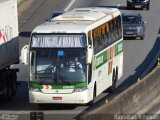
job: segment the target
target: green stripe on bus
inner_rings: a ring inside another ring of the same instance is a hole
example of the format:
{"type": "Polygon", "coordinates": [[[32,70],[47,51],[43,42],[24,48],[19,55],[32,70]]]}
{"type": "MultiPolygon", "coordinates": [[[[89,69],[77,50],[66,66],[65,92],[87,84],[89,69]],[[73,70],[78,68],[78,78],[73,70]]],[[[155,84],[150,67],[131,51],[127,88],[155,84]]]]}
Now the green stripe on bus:
{"type": "Polygon", "coordinates": [[[122,51],[123,53],[123,41],[121,41],[115,45],[115,56],[119,55],[122,51]]]}
{"type": "MultiPolygon", "coordinates": [[[[96,69],[97,69],[110,60],[108,60],[109,58],[110,57],[111,59],[112,51],[112,47],[110,47],[110,48],[106,50],[97,56],[95,57],[96,61],[96,69]],[[110,56],[109,55],[108,57],[108,52],[106,51],[110,50],[110,56]]],[[[116,44],[115,45],[114,50],[114,54],[113,55],[115,56],[112,56],[112,58],[116,56],[123,52],[123,40],[122,40],[116,44]]]]}
{"type": "MultiPolygon", "coordinates": [[[[71,89],[78,88],[87,87],[87,83],[86,82],[84,83],[80,83],[73,85],[48,85],[52,87],[52,89],[71,89]]],[[[44,85],[40,85],[36,83],[32,82],[30,83],[30,87],[41,89],[45,88],[42,86],[44,85]]]]}
{"type": "Polygon", "coordinates": [[[43,86],[36,83],[30,83],[30,87],[36,88],[43,89],[43,86]]]}
{"type": "Polygon", "coordinates": [[[99,54],[96,58],[96,69],[101,66],[108,61],[107,51],[102,52],[104,53],[99,54]]]}

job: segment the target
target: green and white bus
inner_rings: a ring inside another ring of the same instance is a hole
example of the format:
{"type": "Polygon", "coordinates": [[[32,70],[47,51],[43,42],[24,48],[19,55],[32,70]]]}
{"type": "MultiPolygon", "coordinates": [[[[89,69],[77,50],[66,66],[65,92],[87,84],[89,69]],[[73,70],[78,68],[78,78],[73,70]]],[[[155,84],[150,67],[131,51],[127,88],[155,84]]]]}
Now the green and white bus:
{"type": "Polygon", "coordinates": [[[50,21],[36,27],[33,31],[31,36],[31,40],[29,46],[23,47],[22,52],[22,62],[29,65],[29,103],[51,103],[74,104],[82,104],[91,103],[95,98],[97,96],[107,89],[112,92],[115,89],[117,80],[122,76],[123,72],[123,45],[122,26],[121,15],[119,10],[115,8],[101,8],[96,7],[92,8],[78,8],[64,13],[54,18],[50,21]],[[28,54],[29,58],[26,58],[28,54]]]}

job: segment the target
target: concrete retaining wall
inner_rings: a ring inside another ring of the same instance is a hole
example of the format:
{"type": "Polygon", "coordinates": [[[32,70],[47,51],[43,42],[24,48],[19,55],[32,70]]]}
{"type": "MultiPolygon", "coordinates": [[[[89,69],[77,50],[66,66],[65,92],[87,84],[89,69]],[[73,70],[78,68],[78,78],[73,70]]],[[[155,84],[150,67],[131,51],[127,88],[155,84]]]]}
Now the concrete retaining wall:
{"type": "Polygon", "coordinates": [[[160,66],[158,66],[150,73],[140,82],[138,82],[133,85],[129,88],[118,95],[112,100],[107,104],[105,104],[98,108],[84,115],[79,119],[84,120],[112,120],[115,116],[115,114],[133,114],[137,111],[147,103],[151,101],[160,91],[160,66]]]}

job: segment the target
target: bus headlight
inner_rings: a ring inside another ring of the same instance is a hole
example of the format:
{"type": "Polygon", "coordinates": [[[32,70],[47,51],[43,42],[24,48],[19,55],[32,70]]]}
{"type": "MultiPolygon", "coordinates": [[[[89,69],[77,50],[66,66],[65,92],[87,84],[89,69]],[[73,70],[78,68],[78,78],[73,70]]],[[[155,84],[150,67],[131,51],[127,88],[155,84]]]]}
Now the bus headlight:
{"type": "Polygon", "coordinates": [[[85,88],[76,88],[75,87],[74,92],[81,92],[87,90],[87,87],[83,87],[85,88]]]}
{"type": "Polygon", "coordinates": [[[41,90],[37,88],[30,88],[30,91],[37,92],[41,92],[41,90]]]}

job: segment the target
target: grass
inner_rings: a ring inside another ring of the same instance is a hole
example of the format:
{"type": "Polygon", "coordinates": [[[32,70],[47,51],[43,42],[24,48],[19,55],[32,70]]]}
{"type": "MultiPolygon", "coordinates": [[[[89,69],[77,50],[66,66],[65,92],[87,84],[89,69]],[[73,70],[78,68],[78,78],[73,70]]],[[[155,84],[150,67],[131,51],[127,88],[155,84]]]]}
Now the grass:
{"type": "Polygon", "coordinates": [[[17,3],[18,9],[19,9],[21,5],[27,1],[28,0],[21,0],[17,3]]]}

